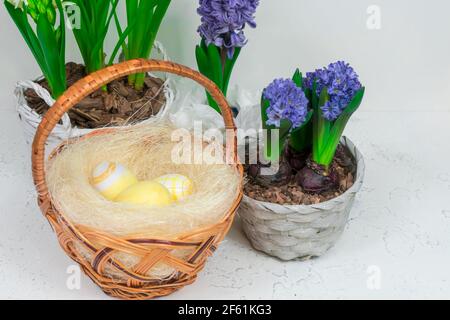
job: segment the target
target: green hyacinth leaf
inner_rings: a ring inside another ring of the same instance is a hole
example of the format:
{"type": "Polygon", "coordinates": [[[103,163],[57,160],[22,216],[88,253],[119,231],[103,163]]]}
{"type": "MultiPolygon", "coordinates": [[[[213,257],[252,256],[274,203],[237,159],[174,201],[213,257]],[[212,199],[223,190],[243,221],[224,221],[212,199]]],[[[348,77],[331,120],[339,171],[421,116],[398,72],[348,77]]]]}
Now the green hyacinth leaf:
{"type": "Polygon", "coordinates": [[[207,49],[212,79],[219,88],[222,89],[223,87],[223,69],[220,52],[220,49],[213,44],[210,44],[207,49]]]}
{"type": "MultiPolygon", "coordinates": [[[[117,42],[112,54],[111,55],[110,60],[108,64],[111,65],[113,64],[116,57],[120,49],[121,47],[122,49],[122,54],[125,59],[128,60],[129,58],[128,46],[126,41],[131,35],[136,23],[135,21],[131,22],[123,31],[122,29],[119,18],[116,11],[115,13],[114,11],[114,18],[116,29],[117,32],[119,36],[119,40],[117,42]]],[[[119,59],[120,61],[120,56],[119,59]]]]}
{"type": "Polygon", "coordinates": [[[111,55],[109,60],[108,65],[112,65],[120,49],[121,47],[125,55],[127,55],[127,47],[125,43],[126,40],[131,31],[133,30],[134,24],[130,26],[129,26],[124,30],[120,32],[120,36],[111,55]]]}
{"type": "Polygon", "coordinates": [[[296,70],[292,79],[297,86],[303,89],[303,78],[302,74],[299,69],[296,69],[296,70]]]}
{"type": "Polygon", "coordinates": [[[280,139],[282,138],[286,138],[289,134],[291,130],[292,126],[292,123],[288,120],[284,119],[280,121],[280,128],[279,126],[280,134],[280,139]]]}
{"type": "Polygon", "coordinates": [[[269,161],[274,161],[278,160],[288,137],[292,126],[291,122],[288,120],[281,120],[279,128],[273,125],[267,125],[268,117],[267,110],[270,106],[270,101],[262,97],[261,102],[261,108],[262,128],[266,130],[265,138],[264,151],[264,157],[269,161]],[[272,138],[275,131],[273,130],[278,130],[278,146],[272,144],[272,138]]]}
{"type": "Polygon", "coordinates": [[[133,32],[134,40],[132,44],[130,41],[130,52],[133,58],[143,58],[144,44],[141,40],[149,38],[152,36],[148,34],[148,28],[151,22],[154,12],[153,4],[153,0],[148,0],[146,1],[139,1],[139,5],[134,18],[137,22],[136,28],[133,32]]]}
{"type": "MultiPolygon", "coordinates": [[[[208,65],[209,77],[219,88],[221,90],[223,90],[223,69],[220,52],[220,48],[216,47],[214,44],[210,44],[207,48],[208,65]]],[[[217,103],[211,96],[207,91],[207,96],[208,104],[219,113],[222,113],[217,103]]]]}
{"type": "Polygon", "coordinates": [[[317,154],[319,149],[318,130],[318,122],[320,115],[320,110],[318,107],[318,99],[316,92],[317,85],[315,80],[312,85],[311,96],[311,104],[313,111],[313,138],[312,142],[313,146],[313,160],[317,160],[317,154]]]}
{"type": "Polygon", "coordinates": [[[329,100],[329,95],[327,89],[328,88],[323,88],[319,96],[318,103],[318,107],[321,107],[325,105],[329,100]]]}
{"type": "MultiPolygon", "coordinates": [[[[203,42],[200,46],[197,46],[195,51],[196,55],[197,65],[200,72],[201,73],[208,78],[214,82],[215,82],[214,76],[211,70],[211,65],[209,61],[208,54],[205,50],[206,47],[205,47],[203,42]]],[[[212,97],[209,92],[206,91],[206,95],[208,103],[209,107],[210,106],[219,113],[221,113],[220,107],[219,107],[217,103],[212,97]]]]}
{"type": "Polygon", "coordinates": [[[38,20],[37,27],[36,29],[38,38],[44,54],[46,60],[50,68],[55,65],[54,62],[58,61],[58,57],[57,50],[58,47],[56,39],[54,36],[55,35],[51,26],[48,21],[45,17],[41,16],[38,20]]]}
{"type": "MultiPolygon", "coordinates": [[[[61,27],[55,30],[54,25],[56,21],[56,10],[52,7],[50,2],[42,2],[30,1],[32,8],[37,9],[38,4],[41,14],[35,10],[36,31],[31,27],[28,19],[28,15],[32,16],[28,10],[29,6],[24,6],[17,8],[6,0],[5,7],[18,28],[24,39],[31,51],[43,74],[48,81],[53,97],[56,98],[63,93],[66,87],[65,70],[65,44],[64,21],[64,15],[62,14],[61,27]]],[[[60,0],[56,1],[58,9],[62,12],[62,8],[60,0]]]]}
{"type": "Polygon", "coordinates": [[[355,95],[348,105],[344,110],[343,113],[349,114],[353,114],[359,107],[361,104],[364,97],[365,91],[365,87],[363,87],[355,93],[355,95]]]}
{"type": "MultiPolygon", "coordinates": [[[[42,59],[39,50],[38,51],[39,46],[37,38],[33,38],[29,35],[28,30],[31,29],[28,23],[27,18],[27,11],[23,11],[17,8],[7,0],[5,0],[4,3],[6,9],[22,35],[22,36],[32,52],[38,62],[42,59]]],[[[34,36],[34,33],[31,34],[34,36]]]]}
{"type": "MultiPolygon", "coordinates": [[[[313,135],[313,160],[320,163],[320,156],[327,141],[331,125],[330,121],[326,120],[323,115],[321,108],[329,99],[327,88],[323,88],[320,94],[315,103],[312,104],[315,106],[314,112],[313,135]]],[[[314,92],[312,96],[315,96],[314,92]]]]}
{"type": "Polygon", "coordinates": [[[342,114],[336,119],[330,131],[327,143],[325,147],[321,156],[325,161],[331,163],[335,153],[336,149],[339,144],[341,138],[347,124],[354,112],[358,109],[362,102],[364,95],[365,89],[363,86],[355,95],[349,104],[344,110],[342,114]]]}
{"type": "Polygon", "coordinates": [[[209,78],[211,78],[211,77],[208,65],[208,59],[207,55],[204,51],[201,46],[196,46],[196,50],[195,51],[197,63],[199,70],[202,74],[209,78]]]}
{"type": "MultiPolygon", "coordinates": [[[[65,32],[66,24],[64,12],[64,11],[61,0],[55,0],[59,14],[59,18],[60,22],[58,27],[59,35],[57,35],[57,41],[60,47],[59,49],[60,63],[59,67],[60,69],[61,77],[65,82],[66,80],[66,71],[65,67],[66,51],[66,30],[65,32]]],[[[64,82],[64,88],[66,88],[66,84],[64,82]]]]}
{"type": "Polygon", "coordinates": [[[202,38],[200,45],[202,49],[203,49],[206,54],[208,50],[208,47],[205,40],[203,39],[202,38]]]}
{"type": "Polygon", "coordinates": [[[171,0],[154,0],[152,8],[154,8],[154,12],[150,23],[147,28],[147,34],[150,35],[148,42],[144,42],[144,46],[143,50],[144,53],[143,58],[149,58],[153,49],[153,45],[155,41],[164,17],[170,5],[171,0]]]}
{"type": "Polygon", "coordinates": [[[328,166],[332,161],[338,145],[339,145],[340,139],[344,131],[346,125],[350,119],[350,115],[345,115],[343,114],[336,120],[330,133],[327,141],[324,147],[320,156],[320,164],[328,166]]]}
{"type": "Polygon", "coordinates": [[[261,102],[261,108],[262,126],[265,130],[266,129],[270,126],[267,125],[268,118],[267,114],[267,110],[270,106],[270,104],[269,100],[265,99],[266,98],[262,97],[261,102]]]}
{"type": "Polygon", "coordinates": [[[264,157],[269,161],[277,161],[280,157],[285,145],[291,129],[292,125],[289,120],[281,120],[280,127],[277,127],[272,125],[266,126],[266,132],[264,148],[264,157]],[[273,136],[278,130],[278,142],[275,146],[272,143],[273,136]]]}
{"type": "Polygon", "coordinates": [[[65,82],[67,80],[62,78],[63,74],[59,68],[60,64],[60,60],[58,44],[56,40],[55,34],[48,20],[44,16],[40,16],[38,20],[37,27],[37,36],[42,50],[46,68],[48,72],[47,79],[52,90],[54,97],[58,97],[60,95],[64,92],[66,87],[65,82]]]}
{"type": "Polygon", "coordinates": [[[223,85],[222,90],[224,95],[226,96],[228,91],[229,84],[232,72],[236,62],[239,56],[241,51],[241,47],[237,47],[239,48],[236,48],[232,59],[226,59],[225,67],[224,68],[223,81],[223,85]]]}
{"type": "Polygon", "coordinates": [[[311,146],[312,132],[312,122],[311,120],[314,114],[313,110],[309,111],[303,124],[299,127],[292,130],[290,137],[290,144],[292,148],[298,152],[302,152],[311,146]]]}

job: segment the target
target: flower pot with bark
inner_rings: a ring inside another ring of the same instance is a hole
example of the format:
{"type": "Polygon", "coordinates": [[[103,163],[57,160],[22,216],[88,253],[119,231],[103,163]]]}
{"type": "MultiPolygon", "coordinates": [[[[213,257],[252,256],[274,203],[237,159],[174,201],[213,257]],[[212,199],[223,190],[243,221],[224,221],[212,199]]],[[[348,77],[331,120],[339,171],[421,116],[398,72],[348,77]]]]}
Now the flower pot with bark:
{"type": "MultiPolygon", "coordinates": [[[[113,64],[121,49],[122,53],[119,60],[129,60],[137,58],[148,58],[154,46],[158,30],[171,1],[126,1],[127,25],[123,30],[116,13],[119,0],[100,0],[96,1],[82,0],[67,1],[63,0],[5,0],[4,4],[12,19],[16,24],[42,71],[43,77],[35,81],[22,81],[18,83],[15,92],[18,100],[17,109],[29,144],[43,115],[67,87],[91,73],[113,64]],[[83,61],[83,65],[65,61],[66,29],[72,30],[83,61]],[[116,25],[118,40],[108,59],[104,49],[105,40],[112,23],[116,25]],[[72,23],[74,19],[78,24],[72,23]]],[[[149,75],[140,74],[126,79],[119,79],[82,100],[68,113],[62,119],[51,135],[49,143],[54,144],[71,137],[83,135],[95,129],[110,126],[121,126],[143,121],[163,111],[165,106],[173,100],[173,94],[167,81],[149,75]]]]}
{"type": "Polygon", "coordinates": [[[260,155],[257,163],[246,165],[248,180],[244,188],[245,195],[239,211],[245,233],[254,247],[259,250],[283,260],[306,259],[322,255],[335,244],[344,229],[355,198],[363,183],[365,166],[362,155],[351,141],[342,135],[348,120],[361,104],[365,89],[361,84],[355,71],[346,63],[340,61],[311,73],[307,73],[305,79],[298,70],[292,79],[277,79],[264,90],[262,100],[262,121],[265,131],[264,154],[260,155]],[[269,168],[275,163],[279,163],[279,170],[271,175],[269,168]]]}

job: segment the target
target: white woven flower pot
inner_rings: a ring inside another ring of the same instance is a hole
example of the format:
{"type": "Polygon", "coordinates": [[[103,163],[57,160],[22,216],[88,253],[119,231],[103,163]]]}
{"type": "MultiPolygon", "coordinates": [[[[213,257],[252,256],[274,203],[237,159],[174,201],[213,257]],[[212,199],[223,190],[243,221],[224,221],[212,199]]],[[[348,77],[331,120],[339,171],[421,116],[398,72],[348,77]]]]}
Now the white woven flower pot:
{"type": "MultiPolygon", "coordinates": [[[[17,99],[16,109],[24,131],[26,143],[30,145],[32,144],[37,128],[42,121],[42,117],[28,106],[25,96],[25,91],[28,89],[33,89],[37,95],[45,101],[47,105],[52,106],[55,101],[47,90],[35,82],[33,81],[21,81],[17,83],[15,90],[15,95],[17,99]]],[[[46,150],[52,150],[62,142],[70,138],[82,136],[97,129],[81,129],[72,126],[68,115],[64,114],[61,121],[62,123],[57,125],[49,137],[46,150]]],[[[163,116],[174,100],[174,92],[171,87],[169,78],[164,85],[164,91],[166,99],[166,103],[161,109],[157,116],[163,116]]],[[[163,47],[160,43],[156,42],[154,47],[162,56],[164,61],[169,59],[163,47]]],[[[148,120],[144,120],[143,123],[148,120]]]]}
{"type": "Polygon", "coordinates": [[[238,212],[242,220],[244,231],[255,249],[284,260],[305,259],[321,256],[334,245],[342,233],[345,227],[356,196],[363,183],[365,167],[363,156],[348,138],[343,137],[341,142],[347,147],[356,160],[357,164],[357,170],[354,185],[342,195],[331,200],[315,205],[282,205],[254,200],[244,195],[244,197],[238,212]]]}
{"type": "MultiPolygon", "coordinates": [[[[47,105],[52,106],[55,102],[48,91],[35,82],[31,81],[22,81],[17,83],[15,91],[15,94],[17,98],[17,111],[19,115],[27,144],[31,145],[33,141],[37,128],[42,120],[42,116],[37,113],[28,106],[24,93],[28,89],[33,89],[37,94],[41,98],[45,101],[47,105]]],[[[48,149],[51,150],[62,142],[70,138],[82,136],[97,129],[81,129],[72,126],[68,115],[64,114],[62,118],[62,123],[57,125],[51,134],[47,142],[48,149]]],[[[164,91],[166,99],[166,103],[161,109],[157,117],[163,114],[173,100],[174,93],[169,85],[168,81],[166,81],[164,87],[164,91]]]]}

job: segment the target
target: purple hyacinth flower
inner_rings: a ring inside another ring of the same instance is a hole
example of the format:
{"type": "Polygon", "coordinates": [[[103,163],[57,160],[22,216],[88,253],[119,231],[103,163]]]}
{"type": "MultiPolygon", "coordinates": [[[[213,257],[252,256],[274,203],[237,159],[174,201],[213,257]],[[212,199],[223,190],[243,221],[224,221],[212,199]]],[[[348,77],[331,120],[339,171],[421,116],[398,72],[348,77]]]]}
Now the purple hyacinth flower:
{"type": "Polygon", "coordinates": [[[362,86],[354,69],[347,63],[343,61],[340,61],[330,64],[327,68],[319,69],[311,73],[307,73],[304,82],[305,86],[312,89],[314,81],[316,81],[316,94],[319,95],[325,87],[329,95],[329,101],[322,106],[321,108],[324,118],[330,121],[336,120],[351,101],[358,90],[362,89],[362,86]]]}
{"type": "Polygon", "coordinates": [[[198,32],[205,41],[207,45],[213,44],[219,47],[227,50],[228,58],[232,58],[234,54],[235,48],[242,47],[247,43],[243,30],[247,24],[254,29],[256,26],[254,15],[259,4],[259,0],[199,0],[200,5],[197,11],[201,18],[201,24],[198,29],[198,32]]]}
{"type": "Polygon", "coordinates": [[[266,124],[280,127],[281,120],[289,120],[292,125],[292,129],[298,128],[305,122],[308,112],[308,101],[302,89],[297,86],[292,79],[275,79],[263,92],[263,98],[268,100],[270,105],[266,112],[268,117],[266,124]]]}

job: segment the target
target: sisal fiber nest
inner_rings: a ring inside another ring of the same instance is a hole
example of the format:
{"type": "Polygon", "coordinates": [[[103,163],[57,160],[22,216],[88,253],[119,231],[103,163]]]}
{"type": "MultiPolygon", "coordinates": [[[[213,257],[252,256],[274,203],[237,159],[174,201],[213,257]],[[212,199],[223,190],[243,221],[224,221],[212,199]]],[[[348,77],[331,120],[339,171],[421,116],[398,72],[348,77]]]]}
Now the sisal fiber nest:
{"type": "MultiPolygon", "coordinates": [[[[177,142],[173,142],[171,138],[174,128],[168,124],[158,123],[150,123],[78,140],[66,145],[51,157],[47,165],[47,181],[50,195],[54,204],[72,224],[86,228],[90,228],[121,237],[151,237],[175,240],[179,236],[210,225],[217,223],[226,215],[239,193],[240,174],[227,164],[174,164],[171,155],[177,142]],[[105,199],[89,182],[90,174],[95,166],[103,161],[118,162],[126,166],[141,180],[150,180],[169,173],[178,173],[188,177],[194,182],[195,192],[191,196],[165,207],[154,207],[113,202],[105,199]]],[[[175,269],[160,263],[150,270],[146,275],[161,279],[167,280],[176,274],[175,269]]],[[[139,262],[139,257],[121,252],[113,256],[124,265],[131,268],[139,262]]],[[[74,244],[87,261],[93,261],[92,255],[79,244],[74,244]]],[[[189,250],[178,249],[173,252],[174,256],[184,259],[190,254],[189,250]]],[[[105,271],[112,279],[121,280],[123,276],[111,269],[105,271]]],[[[193,160],[195,148],[191,148],[193,160]]],[[[209,144],[203,142],[204,147],[209,144]]]]}
{"type": "Polygon", "coordinates": [[[119,236],[143,234],[153,237],[174,237],[217,222],[222,218],[239,192],[239,174],[226,164],[174,164],[171,155],[177,142],[172,142],[171,136],[174,128],[167,124],[159,124],[139,125],[138,126],[92,137],[69,144],[52,157],[47,166],[47,179],[49,190],[53,200],[70,221],[77,225],[87,226],[119,236]],[[189,177],[195,185],[195,193],[183,200],[162,208],[113,202],[105,199],[89,182],[90,172],[102,161],[119,162],[127,167],[141,180],[150,180],[169,173],[177,173],[189,177]]]}

